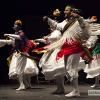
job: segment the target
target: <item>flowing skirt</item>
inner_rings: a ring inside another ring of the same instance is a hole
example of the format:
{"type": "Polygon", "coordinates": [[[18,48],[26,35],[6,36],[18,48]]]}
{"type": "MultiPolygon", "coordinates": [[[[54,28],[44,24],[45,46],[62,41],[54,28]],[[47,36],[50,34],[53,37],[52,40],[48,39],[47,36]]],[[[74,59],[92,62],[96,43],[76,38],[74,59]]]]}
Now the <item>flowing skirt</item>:
{"type": "MultiPolygon", "coordinates": [[[[64,57],[60,58],[57,62],[56,57],[56,55],[59,51],[59,49],[56,49],[49,52],[45,53],[44,54],[40,60],[39,65],[39,67],[42,67],[42,72],[45,76],[45,80],[50,80],[55,79],[55,76],[60,75],[65,75],[66,71],[64,61],[64,57]]],[[[84,59],[83,61],[80,57],[79,65],[77,69],[78,71],[82,70],[85,66],[85,64],[84,59]]]]}
{"type": "Polygon", "coordinates": [[[39,67],[42,67],[42,72],[45,76],[46,81],[47,80],[50,80],[55,79],[55,76],[65,74],[64,60],[64,58],[63,57],[57,61],[56,58],[56,54],[58,53],[59,49],[55,49],[55,50],[50,51],[46,53],[44,53],[44,54],[40,60],[39,65],[39,67]]]}
{"type": "Polygon", "coordinates": [[[94,60],[92,60],[89,64],[88,63],[84,69],[84,72],[87,73],[87,77],[85,78],[93,78],[99,75],[100,73],[100,58],[97,59],[96,55],[95,57],[94,55],[94,60]]]}
{"type": "MultiPolygon", "coordinates": [[[[35,62],[30,59],[26,57],[21,55],[21,54],[15,52],[12,57],[12,58],[9,69],[9,78],[12,79],[17,78],[17,75],[20,74],[29,74],[33,76],[38,74],[39,71],[37,66],[35,62]]],[[[28,53],[24,52],[22,53],[25,55],[30,55],[28,53]]]]}

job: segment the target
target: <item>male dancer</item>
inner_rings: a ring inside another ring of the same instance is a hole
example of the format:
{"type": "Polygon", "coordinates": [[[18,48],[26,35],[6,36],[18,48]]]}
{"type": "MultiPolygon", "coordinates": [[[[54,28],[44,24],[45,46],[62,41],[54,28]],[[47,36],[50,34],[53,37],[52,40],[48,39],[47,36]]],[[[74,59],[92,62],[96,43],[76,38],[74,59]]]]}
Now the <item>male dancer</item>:
{"type": "Polygon", "coordinates": [[[89,38],[89,34],[87,33],[89,33],[87,28],[87,24],[84,22],[83,18],[78,15],[79,14],[73,13],[74,9],[74,7],[70,6],[66,6],[64,13],[65,14],[65,18],[66,18],[62,23],[58,23],[52,20],[46,16],[45,15],[43,19],[48,21],[49,24],[55,27],[61,31],[62,31],[63,35],[61,39],[58,41],[54,43],[47,47],[45,47],[45,49],[50,50],[58,48],[60,48],[60,51],[57,53],[56,58],[58,60],[62,57],[64,56],[64,60],[66,72],[66,75],[71,82],[72,83],[73,91],[68,94],[64,95],[67,97],[81,96],[80,95],[78,87],[78,73],[77,68],[79,64],[80,54],[82,51],[82,46],[80,40],[84,38],[89,38]]]}

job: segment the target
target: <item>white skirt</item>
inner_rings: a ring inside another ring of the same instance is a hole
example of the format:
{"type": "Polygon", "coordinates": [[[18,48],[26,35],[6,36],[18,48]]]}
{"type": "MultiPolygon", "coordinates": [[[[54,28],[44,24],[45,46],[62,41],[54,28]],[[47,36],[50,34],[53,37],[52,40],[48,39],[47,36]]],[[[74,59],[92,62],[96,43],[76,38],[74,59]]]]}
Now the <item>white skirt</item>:
{"type": "MultiPolygon", "coordinates": [[[[56,60],[56,56],[59,51],[59,49],[56,49],[56,50],[45,53],[44,54],[40,60],[39,65],[39,67],[42,67],[42,72],[45,76],[45,80],[50,80],[55,79],[55,76],[60,75],[65,75],[66,70],[65,67],[64,61],[64,57],[60,58],[57,62],[56,60]]],[[[82,70],[85,66],[85,64],[84,59],[83,61],[80,57],[79,65],[77,69],[78,71],[82,70]]]]}
{"type": "Polygon", "coordinates": [[[95,56],[94,56],[94,60],[92,60],[89,64],[88,63],[84,69],[84,72],[87,73],[87,77],[85,78],[93,78],[99,75],[100,73],[100,57],[99,59],[95,59],[97,57],[95,56]]]}
{"type": "Polygon", "coordinates": [[[55,79],[55,76],[65,74],[64,60],[63,56],[62,58],[60,58],[57,62],[56,59],[56,55],[59,51],[59,49],[54,49],[56,50],[45,53],[44,54],[40,60],[39,65],[39,67],[42,67],[42,72],[45,76],[46,81],[47,80],[50,80],[55,79]]]}
{"type": "MultiPolygon", "coordinates": [[[[29,74],[33,76],[34,75],[38,74],[39,71],[37,66],[35,62],[30,59],[25,57],[26,56],[23,56],[18,53],[19,54],[15,53],[14,53],[10,64],[9,71],[9,78],[12,79],[16,78],[18,74],[29,74]]],[[[28,55],[30,55],[28,53],[24,52],[23,53],[23,54],[28,55]]]]}

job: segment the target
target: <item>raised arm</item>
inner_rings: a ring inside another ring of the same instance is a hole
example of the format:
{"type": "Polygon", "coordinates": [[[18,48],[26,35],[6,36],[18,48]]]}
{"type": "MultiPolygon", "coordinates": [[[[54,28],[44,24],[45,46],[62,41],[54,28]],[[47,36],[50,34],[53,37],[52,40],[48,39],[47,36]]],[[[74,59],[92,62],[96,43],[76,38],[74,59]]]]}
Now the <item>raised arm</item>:
{"type": "Polygon", "coordinates": [[[80,26],[82,28],[86,27],[86,23],[83,18],[83,17],[80,16],[77,18],[80,26]]]}
{"type": "Polygon", "coordinates": [[[64,27],[66,23],[65,19],[63,22],[59,23],[57,21],[53,20],[50,18],[46,16],[42,18],[44,19],[43,20],[47,21],[49,25],[54,27],[56,29],[61,31],[64,27]]]}

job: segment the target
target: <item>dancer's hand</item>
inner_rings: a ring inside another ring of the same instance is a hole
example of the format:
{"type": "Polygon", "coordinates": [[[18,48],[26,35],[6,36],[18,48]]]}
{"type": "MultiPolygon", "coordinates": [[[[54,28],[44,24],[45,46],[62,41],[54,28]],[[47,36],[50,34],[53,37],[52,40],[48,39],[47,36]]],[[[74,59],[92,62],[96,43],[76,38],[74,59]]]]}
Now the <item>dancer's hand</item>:
{"type": "Polygon", "coordinates": [[[4,34],[5,37],[8,37],[10,35],[8,34],[4,34]]]}
{"type": "Polygon", "coordinates": [[[44,36],[43,39],[46,40],[48,39],[48,36],[44,36]]]}
{"type": "Polygon", "coordinates": [[[71,15],[72,16],[76,18],[79,18],[80,15],[72,12],[71,15]]]}
{"type": "Polygon", "coordinates": [[[46,15],[45,17],[44,15],[43,20],[46,21],[48,17],[46,15]]]}
{"type": "Polygon", "coordinates": [[[38,39],[33,40],[36,42],[38,42],[38,39]]]}

